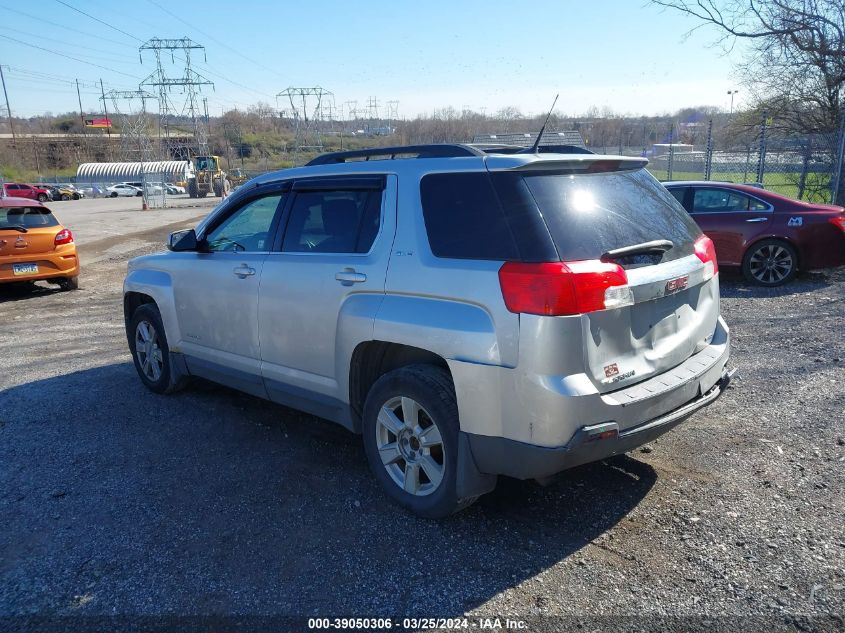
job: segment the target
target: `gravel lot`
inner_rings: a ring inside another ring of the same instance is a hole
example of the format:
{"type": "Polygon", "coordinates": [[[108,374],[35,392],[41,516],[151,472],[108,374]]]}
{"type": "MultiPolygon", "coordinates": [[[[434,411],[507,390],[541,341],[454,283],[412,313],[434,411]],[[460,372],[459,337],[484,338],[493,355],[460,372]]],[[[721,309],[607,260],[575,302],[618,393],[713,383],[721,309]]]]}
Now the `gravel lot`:
{"type": "Polygon", "coordinates": [[[465,512],[441,523],[420,520],[387,503],[368,470],[357,438],[324,421],[205,382],[175,396],[156,396],[143,388],[132,367],[123,331],[120,290],[127,258],[157,249],[169,231],[186,226],[194,210],[161,227],[169,216],[158,215],[150,227],[129,226],[122,235],[94,235],[80,246],[84,269],[79,292],[61,293],[45,285],[32,292],[0,290],[0,616],[192,615],[320,615],[343,616],[568,615],[761,616],[791,626],[794,618],[811,617],[812,628],[842,629],[845,598],[845,343],[845,270],[803,275],[783,290],[763,290],[723,278],[723,311],[734,337],[732,362],[742,378],[715,404],[649,446],[630,455],[570,471],[552,487],[502,480],[498,489],[465,512]]]}

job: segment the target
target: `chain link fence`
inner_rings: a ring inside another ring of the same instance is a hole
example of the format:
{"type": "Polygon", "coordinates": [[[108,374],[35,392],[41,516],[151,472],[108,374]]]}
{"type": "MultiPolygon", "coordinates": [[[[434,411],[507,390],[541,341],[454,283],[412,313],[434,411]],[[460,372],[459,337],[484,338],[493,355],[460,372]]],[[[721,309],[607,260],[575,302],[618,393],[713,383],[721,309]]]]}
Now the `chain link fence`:
{"type": "Polygon", "coordinates": [[[836,200],[836,191],[842,189],[843,152],[845,148],[845,126],[839,130],[806,134],[798,134],[790,131],[765,115],[758,124],[730,124],[715,128],[712,121],[707,121],[694,131],[672,127],[668,135],[668,142],[654,144],[649,148],[638,151],[628,147],[623,153],[631,155],[645,155],[650,161],[648,168],[659,180],[704,180],[756,184],[772,191],[805,201],[819,203],[830,203],[836,200]],[[694,143],[675,142],[676,135],[682,138],[694,137],[694,143]]]}

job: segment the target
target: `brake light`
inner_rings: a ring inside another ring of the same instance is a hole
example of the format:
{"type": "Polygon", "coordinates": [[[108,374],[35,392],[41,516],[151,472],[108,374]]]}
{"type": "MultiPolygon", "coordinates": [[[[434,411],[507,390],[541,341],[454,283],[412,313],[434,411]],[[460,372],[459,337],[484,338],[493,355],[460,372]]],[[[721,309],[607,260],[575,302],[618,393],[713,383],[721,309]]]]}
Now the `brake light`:
{"type": "Polygon", "coordinates": [[[64,229],[57,233],[54,239],[54,244],[55,246],[73,243],[74,240],[72,232],[68,229],[64,229]]]}
{"type": "Polygon", "coordinates": [[[696,255],[705,265],[705,281],[714,277],[718,272],[718,265],[715,247],[711,239],[704,234],[694,242],[694,251],[696,255]]]}
{"type": "Polygon", "coordinates": [[[830,218],[829,222],[835,225],[841,230],[845,233],[845,216],[839,215],[841,216],[830,218]]]}
{"type": "Polygon", "coordinates": [[[624,269],[617,264],[603,262],[598,259],[572,262],[528,263],[506,262],[499,271],[500,284],[505,304],[510,312],[550,316],[573,315],[620,307],[633,304],[633,298],[624,269]]]}

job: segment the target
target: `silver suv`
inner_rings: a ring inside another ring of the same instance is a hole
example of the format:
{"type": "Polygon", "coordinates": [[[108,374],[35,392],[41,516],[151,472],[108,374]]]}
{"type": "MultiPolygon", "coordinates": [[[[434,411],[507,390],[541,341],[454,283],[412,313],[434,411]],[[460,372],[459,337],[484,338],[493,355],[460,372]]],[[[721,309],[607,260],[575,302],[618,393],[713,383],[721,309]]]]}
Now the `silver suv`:
{"type": "Polygon", "coordinates": [[[124,285],[124,313],[129,344],[140,379],[155,393],[173,392],[195,375],[334,421],[361,435],[371,469],[386,493],[407,509],[427,517],[444,517],[493,489],[498,475],[545,480],[564,469],[630,450],[662,434],[718,397],[728,382],[729,330],[720,316],[718,271],[713,247],[674,198],[644,168],[646,160],[578,153],[576,148],[541,148],[541,152],[465,145],[430,145],[326,154],[303,167],[263,175],[242,186],[194,229],[170,235],[169,252],[132,259],[124,285]]]}

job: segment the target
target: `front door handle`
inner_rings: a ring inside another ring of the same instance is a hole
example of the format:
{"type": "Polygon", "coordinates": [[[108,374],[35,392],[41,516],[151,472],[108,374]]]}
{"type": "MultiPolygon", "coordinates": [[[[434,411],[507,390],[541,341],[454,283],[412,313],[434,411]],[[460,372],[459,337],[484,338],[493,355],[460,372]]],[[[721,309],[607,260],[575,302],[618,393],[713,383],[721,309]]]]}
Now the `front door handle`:
{"type": "Polygon", "coordinates": [[[367,280],[366,274],[356,272],[354,269],[346,269],[335,274],[335,279],[345,285],[351,285],[354,283],[361,283],[367,280]]]}
{"type": "Polygon", "coordinates": [[[770,218],[766,217],[758,217],[756,218],[747,219],[746,222],[748,223],[755,223],[764,222],[768,220],[770,218]]]}
{"type": "Polygon", "coordinates": [[[242,279],[255,274],[255,269],[243,263],[242,265],[233,269],[233,273],[237,276],[242,279]]]}

